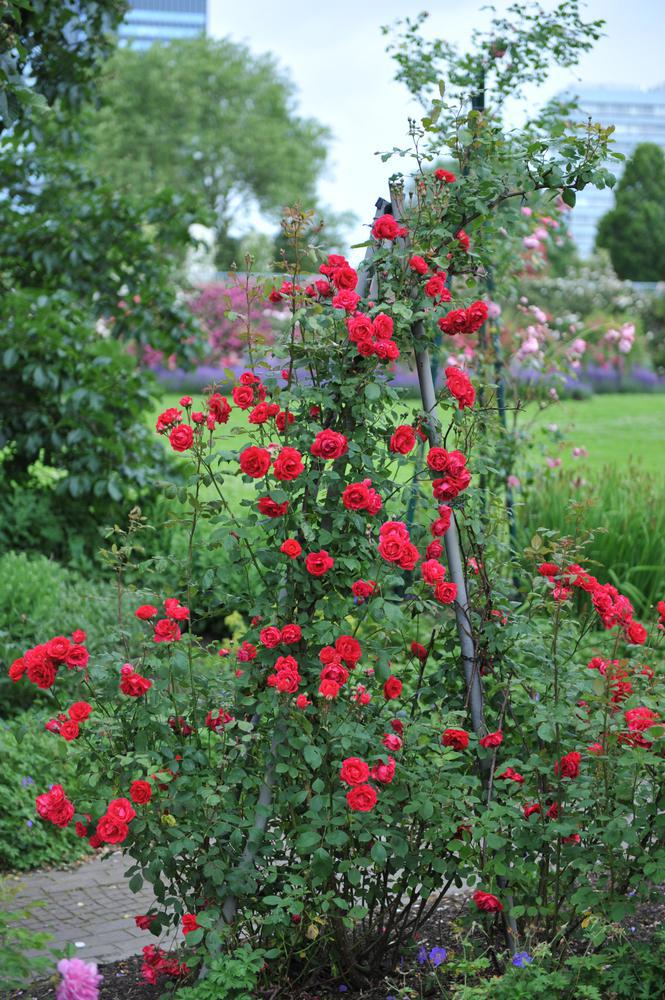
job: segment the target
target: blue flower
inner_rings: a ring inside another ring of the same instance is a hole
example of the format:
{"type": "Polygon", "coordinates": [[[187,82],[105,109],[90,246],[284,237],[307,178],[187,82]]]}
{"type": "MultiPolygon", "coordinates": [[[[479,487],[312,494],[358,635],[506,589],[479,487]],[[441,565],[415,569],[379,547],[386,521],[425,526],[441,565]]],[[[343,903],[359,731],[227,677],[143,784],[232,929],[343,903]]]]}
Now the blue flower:
{"type": "Polygon", "coordinates": [[[338,988],[338,989],[340,993],[344,993],[348,991],[348,987],[344,984],[340,984],[338,988]]]}
{"type": "Polygon", "coordinates": [[[422,965],[426,962],[428,958],[428,954],[426,949],[423,944],[418,952],[417,959],[420,965],[422,965]]]}
{"type": "Polygon", "coordinates": [[[26,820],[26,826],[27,824],[28,828],[32,828],[33,824],[33,821],[31,820],[26,820]]]}
{"type": "Polygon", "coordinates": [[[445,948],[437,946],[433,948],[429,954],[429,959],[432,964],[437,967],[446,960],[447,952],[445,948]]]}
{"type": "Polygon", "coordinates": [[[516,952],[512,959],[512,964],[516,967],[523,968],[529,964],[533,961],[532,957],[526,952],[516,952]]]}

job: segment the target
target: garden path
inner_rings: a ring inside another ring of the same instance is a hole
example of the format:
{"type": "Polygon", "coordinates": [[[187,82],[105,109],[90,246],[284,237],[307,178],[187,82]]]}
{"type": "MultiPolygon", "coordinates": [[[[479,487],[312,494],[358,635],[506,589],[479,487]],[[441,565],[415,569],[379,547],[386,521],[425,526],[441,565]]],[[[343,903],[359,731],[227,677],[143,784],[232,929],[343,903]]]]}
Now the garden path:
{"type": "Polygon", "coordinates": [[[154,899],[151,888],[147,885],[137,894],[130,892],[124,874],[130,863],[123,860],[121,852],[117,851],[103,858],[96,857],[72,869],[43,871],[6,877],[2,887],[13,894],[8,909],[16,910],[40,903],[21,924],[27,929],[52,934],[51,948],[62,949],[71,944],[75,956],[97,962],[120,960],[140,953],[144,945],[156,942],[154,936],[137,928],[134,921],[135,915],[147,912],[154,899]]]}

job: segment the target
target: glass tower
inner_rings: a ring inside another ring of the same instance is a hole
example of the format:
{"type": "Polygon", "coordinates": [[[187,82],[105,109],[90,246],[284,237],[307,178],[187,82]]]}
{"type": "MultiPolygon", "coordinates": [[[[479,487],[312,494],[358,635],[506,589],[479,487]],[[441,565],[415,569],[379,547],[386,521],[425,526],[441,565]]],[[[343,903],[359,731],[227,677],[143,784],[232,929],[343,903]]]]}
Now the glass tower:
{"type": "Polygon", "coordinates": [[[175,39],[190,38],[205,33],[207,26],[207,0],[130,0],[130,8],[119,28],[120,44],[129,45],[135,48],[146,48],[155,42],[167,42],[175,39]]]}
{"type": "MultiPolygon", "coordinates": [[[[574,115],[575,120],[584,122],[589,118],[603,125],[615,124],[613,149],[621,153],[628,159],[638,144],[644,142],[656,143],[665,151],[665,84],[648,91],[636,89],[604,87],[583,87],[575,90],[579,101],[579,111],[574,115]]],[[[591,186],[578,193],[575,207],[570,214],[570,230],[582,257],[588,257],[593,249],[597,225],[600,219],[614,204],[614,194],[612,189],[597,190],[591,186]]],[[[608,166],[618,179],[622,173],[624,161],[609,161],[608,166]]]]}

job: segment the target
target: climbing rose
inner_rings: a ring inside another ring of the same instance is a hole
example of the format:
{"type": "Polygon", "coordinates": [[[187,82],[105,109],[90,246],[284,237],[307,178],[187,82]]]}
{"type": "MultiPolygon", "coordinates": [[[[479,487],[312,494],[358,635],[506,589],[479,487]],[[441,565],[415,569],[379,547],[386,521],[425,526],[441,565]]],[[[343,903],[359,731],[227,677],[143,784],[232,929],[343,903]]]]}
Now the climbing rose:
{"type": "Polygon", "coordinates": [[[478,890],[473,893],[473,900],[478,910],[482,912],[486,912],[491,913],[503,911],[503,905],[495,895],[478,890]]]}
{"type": "Polygon", "coordinates": [[[457,585],[452,582],[441,581],[436,584],[434,591],[434,598],[443,604],[451,604],[456,600],[457,594],[457,585]]]}
{"type": "Polygon", "coordinates": [[[455,174],[442,168],[437,168],[434,173],[436,179],[443,183],[447,184],[451,184],[455,183],[457,178],[455,174]]]}
{"type": "Polygon", "coordinates": [[[99,985],[103,978],[98,972],[96,963],[88,963],[78,958],[65,959],[59,961],[57,968],[62,977],[56,993],[56,1000],[98,1000],[99,994],[99,985]]]}
{"type": "Polygon", "coordinates": [[[428,265],[422,256],[417,255],[413,255],[408,262],[411,270],[420,275],[426,274],[428,270],[428,265]]]}
{"type": "Polygon", "coordinates": [[[390,439],[389,448],[391,452],[405,455],[411,452],[415,446],[416,442],[416,434],[412,426],[406,425],[400,425],[395,430],[390,439]]]}
{"type": "Polygon", "coordinates": [[[290,447],[283,447],[275,460],[273,470],[276,479],[284,481],[290,481],[295,479],[304,472],[304,467],[301,454],[297,449],[290,447]]]}
{"type": "Polygon", "coordinates": [[[261,630],[259,639],[263,645],[268,648],[273,648],[280,644],[282,637],[280,629],[274,626],[269,626],[261,630]]]}
{"type": "Polygon", "coordinates": [[[97,825],[96,833],[102,842],[113,844],[122,843],[127,837],[129,833],[129,829],[128,824],[107,814],[101,817],[97,825]]]}
{"type": "Polygon", "coordinates": [[[488,734],[479,740],[480,745],[486,748],[492,748],[500,746],[503,740],[503,735],[502,730],[498,730],[488,734]]]}
{"type": "Polygon", "coordinates": [[[345,783],[351,786],[356,786],[361,785],[368,780],[370,772],[369,766],[362,759],[355,757],[351,757],[344,760],[340,772],[340,780],[345,783]]]}
{"type": "Polygon", "coordinates": [[[555,773],[567,778],[574,778],[579,776],[580,770],[581,754],[575,751],[569,753],[562,757],[560,761],[555,764],[555,773]]]}
{"type": "Polygon", "coordinates": [[[259,513],[269,517],[279,517],[284,515],[288,509],[288,500],[281,503],[275,502],[271,497],[261,497],[258,501],[258,507],[259,513]]]}
{"type": "Polygon", "coordinates": [[[175,621],[168,618],[159,620],[154,627],[154,634],[153,639],[154,643],[173,642],[178,641],[181,637],[181,630],[175,621]]]}
{"type": "Polygon", "coordinates": [[[143,605],[136,609],[134,613],[137,618],[141,620],[148,620],[154,617],[158,614],[158,608],[152,605],[147,604],[143,605]]]}
{"type": "Polygon", "coordinates": [[[452,395],[458,402],[460,410],[473,407],[476,397],[475,390],[468,376],[460,369],[453,366],[445,368],[445,372],[448,388],[452,395]]]}
{"type": "Polygon", "coordinates": [[[76,722],[80,722],[86,720],[90,715],[92,711],[92,707],[89,703],[82,701],[72,703],[68,713],[71,719],[76,722]]]}
{"type": "Polygon", "coordinates": [[[288,556],[289,558],[294,559],[300,555],[302,551],[302,547],[296,539],[286,539],[280,547],[280,552],[288,556]]]}
{"type": "Polygon", "coordinates": [[[384,214],[375,221],[372,228],[372,235],[378,240],[393,240],[400,236],[408,235],[405,227],[400,226],[392,215],[384,214]]]}
{"type": "Polygon", "coordinates": [[[151,800],[152,792],[152,786],[148,781],[142,780],[135,780],[130,786],[129,796],[135,804],[144,804],[151,800]]]}
{"type": "Polygon", "coordinates": [[[394,760],[392,757],[388,757],[388,762],[386,763],[381,762],[373,767],[371,770],[370,775],[373,780],[385,784],[390,784],[392,781],[395,773],[396,765],[394,760]]]}
{"type": "Polygon", "coordinates": [[[325,429],[317,434],[314,441],[311,446],[310,450],[313,455],[324,460],[334,460],[339,458],[348,452],[348,442],[346,437],[342,434],[329,429],[325,429]]]}
{"type": "Polygon", "coordinates": [[[469,735],[465,730],[451,729],[446,729],[443,733],[441,739],[442,744],[447,747],[451,747],[457,750],[462,750],[467,748],[469,743],[469,735]]]}
{"type": "Polygon", "coordinates": [[[374,807],[377,801],[377,794],[374,788],[367,784],[361,784],[353,787],[347,792],[346,797],[349,808],[353,811],[370,812],[374,807]]]}
{"type": "Polygon", "coordinates": [[[181,923],[183,934],[185,935],[199,928],[196,915],[194,914],[183,914],[181,923]]]}
{"type": "Polygon", "coordinates": [[[309,553],[306,558],[305,563],[307,571],[310,575],[318,577],[323,575],[329,571],[334,565],[334,560],[325,549],[318,552],[309,553]]]}
{"type": "Polygon", "coordinates": [[[293,644],[299,642],[302,638],[302,632],[300,626],[296,624],[288,624],[283,627],[281,634],[281,641],[285,644],[293,644]]]}
{"type": "Polygon", "coordinates": [[[358,580],[353,583],[351,588],[353,596],[361,600],[364,600],[370,597],[376,590],[376,581],[372,581],[358,580]]]}
{"type": "Polygon", "coordinates": [[[241,453],[239,457],[239,462],[242,472],[254,478],[262,478],[267,472],[271,463],[270,453],[265,449],[258,447],[250,446],[241,453]]]}

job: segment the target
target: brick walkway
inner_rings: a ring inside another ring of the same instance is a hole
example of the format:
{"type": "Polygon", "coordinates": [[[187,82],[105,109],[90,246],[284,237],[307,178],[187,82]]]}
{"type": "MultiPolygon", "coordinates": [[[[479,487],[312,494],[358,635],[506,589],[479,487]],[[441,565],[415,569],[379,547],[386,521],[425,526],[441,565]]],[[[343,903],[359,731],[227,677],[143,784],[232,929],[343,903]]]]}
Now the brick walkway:
{"type": "Polygon", "coordinates": [[[71,870],[38,872],[6,877],[2,886],[16,893],[9,905],[9,909],[20,909],[36,901],[45,904],[34,909],[29,919],[22,924],[27,928],[52,934],[51,947],[60,948],[72,943],[75,955],[89,961],[103,962],[123,959],[140,953],[144,945],[157,942],[154,936],[135,927],[134,915],[147,912],[154,898],[149,885],[136,894],[129,890],[124,874],[130,863],[124,863],[120,851],[103,858],[94,858],[71,870]]]}

